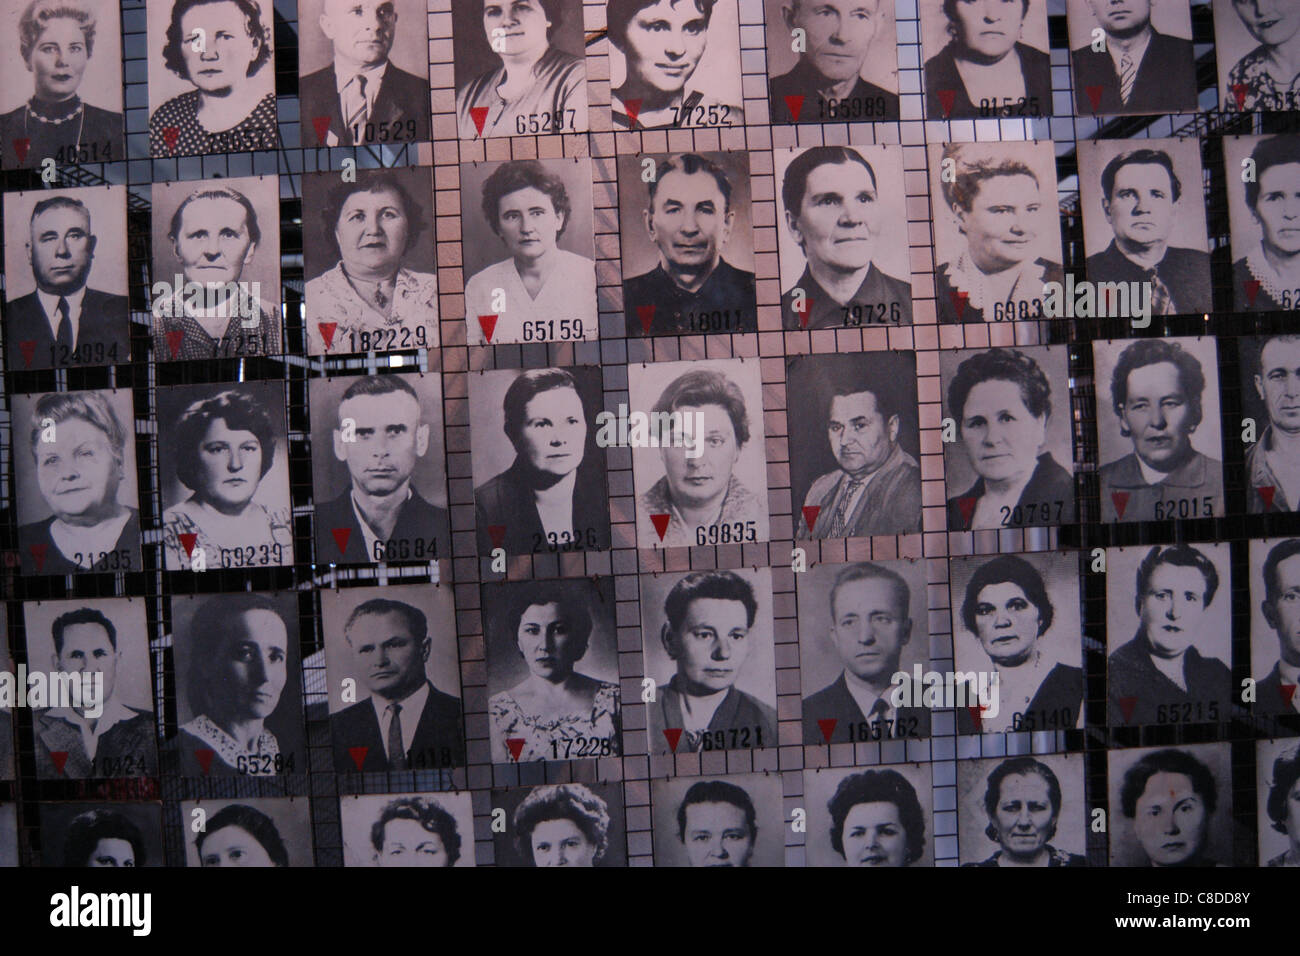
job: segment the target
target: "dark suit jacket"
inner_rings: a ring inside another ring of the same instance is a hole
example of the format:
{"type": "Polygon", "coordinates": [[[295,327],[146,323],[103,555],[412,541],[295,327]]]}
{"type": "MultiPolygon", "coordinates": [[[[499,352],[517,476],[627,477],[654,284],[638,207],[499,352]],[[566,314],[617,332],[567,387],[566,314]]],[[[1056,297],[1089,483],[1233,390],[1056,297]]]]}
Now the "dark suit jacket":
{"type": "MultiPolygon", "coordinates": [[[[924,76],[926,95],[926,115],[928,119],[996,117],[1000,115],[996,110],[981,113],[979,106],[969,96],[957,68],[954,45],[950,43],[924,65],[924,76]],[[942,102],[938,94],[942,90],[951,90],[955,93],[951,113],[945,115],[942,102]]],[[[1026,94],[1031,102],[1025,104],[1025,115],[1050,116],[1052,112],[1050,57],[1036,48],[1017,42],[1013,51],[1019,56],[1026,94]],[[1031,103],[1036,99],[1038,113],[1030,113],[1031,103]]]]}
{"type": "MultiPolygon", "coordinates": [[[[845,538],[914,533],[921,531],[922,502],[920,469],[917,461],[899,446],[895,446],[887,459],[873,475],[853,510],[846,517],[845,538]]],[[[843,483],[848,480],[847,473],[837,469],[816,479],[807,492],[803,506],[818,506],[820,510],[810,531],[801,508],[795,515],[797,540],[824,539],[831,535],[836,501],[843,483]]]]}
{"type": "MultiPolygon", "coordinates": [[[[1038,457],[1038,462],[1017,503],[1021,508],[1021,521],[1016,523],[1014,512],[1003,527],[1047,526],[1059,524],[1073,524],[1076,519],[1074,476],[1054,460],[1050,452],[1045,452],[1038,457]],[[1042,519],[1040,508],[1030,506],[1047,506],[1049,514],[1048,519],[1042,519]],[[1056,517],[1056,501],[1063,501],[1059,521],[1056,517]]],[[[967,498],[980,499],[986,492],[984,480],[981,476],[965,494],[947,500],[948,526],[950,530],[971,530],[961,510],[960,501],[967,498]]]]}
{"type": "Polygon", "coordinates": [[[1282,695],[1282,682],[1279,665],[1276,664],[1265,678],[1256,683],[1256,700],[1253,706],[1253,713],[1257,716],[1286,717],[1298,717],[1294,704],[1294,690],[1291,704],[1282,695]]]}
{"type": "Polygon", "coordinates": [[[863,122],[890,121],[899,119],[899,96],[858,77],[848,96],[833,103],[822,104],[819,89],[832,85],[802,56],[795,67],[783,75],[772,77],[769,85],[771,120],[774,124],[785,122],[818,123],[845,121],[863,122]],[[804,96],[798,120],[794,120],[786,100],[787,96],[804,96]]]}
{"type": "MultiPolygon", "coordinates": [[[[706,729],[708,733],[733,730],[748,737],[739,745],[748,749],[777,746],[777,715],[775,709],[732,685],[719,705],[706,729]]],[[[648,708],[648,730],[652,754],[687,752],[690,748],[685,734],[680,738],[675,751],[671,748],[664,731],[683,727],[681,697],[678,678],[676,674],[667,683],[660,685],[656,700],[648,708]]],[[[695,749],[703,750],[703,737],[695,749]]]]}
{"type": "Polygon", "coordinates": [[[1089,46],[1072,51],[1073,77],[1077,113],[1081,115],[1139,113],[1171,113],[1196,111],[1197,97],[1194,50],[1192,42],[1153,31],[1147,49],[1138,67],[1130,100],[1126,105],[1120,98],[1120,84],[1114,61],[1108,51],[1096,52],[1089,46]],[[1095,111],[1087,91],[1088,87],[1101,87],[1098,106],[1095,111]]]}
{"type": "MultiPolygon", "coordinates": [[[[5,305],[4,333],[9,367],[13,369],[42,369],[72,365],[68,356],[54,354],[55,338],[37,293],[34,291],[5,305]],[[31,363],[27,366],[20,343],[35,342],[31,363]]],[[[105,354],[104,362],[82,362],[74,364],[116,364],[130,362],[128,298],[87,288],[82,300],[75,349],[102,343],[105,354]]]]}
{"type": "MultiPolygon", "coordinates": [[[[510,468],[486,482],[475,491],[478,551],[481,556],[490,555],[493,545],[489,528],[496,525],[504,526],[505,532],[502,546],[508,555],[526,555],[549,550],[544,528],[537,510],[526,467],[518,457],[510,468]],[[535,548],[537,539],[543,543],[535,548]]],[[[606,550],[609,546],[609,523],[608,492],[599,467],[590,467],[585,460],[578,468],[573,494],[574,550],[606,550]]]]}
{"type": "MultiPolygon", "coordinates": [[[[825,719],[834,719],[838,722],[832,732],[830,743],[859,742],[857,726],[869,722],[848,689],[846,676],[842,671],[838,678],[828,686],[804,699],[802,708],[804,745],[826,744],[826,739],[817,721],[825,719]]],[[[900,707],[896,709],[897,719],[892,729],[886,723],[881,726],[881,738],[929,737],[931,721],[930,709],[925,707],[900,707]]],[[[923,687],[913,686],[913,698],[917,699],[923,691],[923,687]]]]}
{"type": "Polygon", "coordinates": [[[1145,631],[1141,629],[1135,637],[1108,657],[1108,724],[1118,727],[1157,724],[1160,706],[1193,705],[1202,704],[1202,711],[1206,716],[1194,722],[1211,722],[1204,705],[1217,701],[1219,720],[1226,720],[1233,692],[1233,684],[1229,667],[1216,658],[1204,658],[1193,645],[1185,651],[1183,661],[1186,692],[1156,668],[1151,659],[1145,631]],[[1132,718],[1126,721],[1120,700],[1133,697],[1132,718]]]}
{"type": "MultiPolygon", "coordinates": [[[[388,545],[395,555],[394,560],[426,560],[450,556],[449,519],[447,511],[427,502],[413,488],[411,496],[399,511],[388,545]],[[429,554],[431,540],[436,542],[436,554],[429,554]],[[422,542],[417,555],[417,541],[422,542]]],[[[340,497],[316,505],[315,511],[317,551],[324,563],[351,564],[375,564],[375,557],[366,553],[365,539],[350,500],[351,485],[340,497]],[[341,555],[333,531],[339,528],[349,529],[346,549],[341,555]]]]}
{"type": "MultiPolygon", "coordinates": [[[[18,530],[19,556],[23,575],[63,575],[76,573],[82,570],[76,563],[61,552],[54,541],[50,530],[57,517],[52,515],[42,521],[20,526],[18,530]],[[38,570],[34,548],[45,548],[45,558],[38,570]]],[[[138,511],[130,508],[130,514],[114,546],[115,555],[107,556],[96,564],[94,571],[141,570],[140,555],[141,536],[138,511]]]]}
{"type": "MultiPolygon", "coordinates": [[[[1058,663],[1047,674],[1023,712],[1036,725],[1025,729],[1058,729],[1057,726],[1036,726],[1051,723],[1052,715],[1069,710],[1069,720],[1062,719],[1066,729],[1073,727],[1083,704],[1084,676],[1081,669],[1058,663]]],[[[957,733],[962,734],[976,734],[981,732],[977,727],[969,708],[961,707],[956,709],[957,719],[957,733]]]]}
{"type": "Polygon", "coordinates": [[[39,779],[56,779],[63,776],[69,779],[151,776],[157,775],[157,744],[154,714],[130,707],[136,716],[116,724],[100,738],[94,760],[90,759],[86,753],[80,730],[46,709],[36,711],[33,721],[37,774],[39,779]],[[61,775],[52,758],[52,752],[63,752],[67,755],[61,775]]]}
{"type": "MultiPolygon", "coordinates": [[[[465,765],[465,747],[461,700],[442,692],[429,683],[429,696],[419,719],[411,750],[407,753],[408,769],[433,769],[465,765]]],[[[357,766],[349,751],[357,747],[367,747],[362,766],[362,772],[384,772],[389,770],[386,745],[371,699],[366,698],[331,716],[330,720],[335,772],[357,772],[357,766]]]]}
{"type": "Polygon", "coordinates": [[[630,337],[691,332],[692,315],[697,325],[708,322],[714,312],[724,313],[720,318],[725,321],[729,312],[730,323],[721,328],[707,327],[697,331],[747,332],[756,331],[755,273],[738,269],[721,258],[718,265],[699,290],[693,293],[681,289],[668,275],[660,264],[647,273],[625,280],[623,284],[625,309],[626,335],[630,337]],[[649,332],[645,330],[637,308],[652,305],[655,310],[649,332]]]}
{"type": "MultiPolygon", "coordinates": [[[[1177,315],[1210,312],[1213,307],[1210,277],[1210,255],[1201,251],[1170,246],[1156,268],[1156,276],[1169,288],[1177,315]]],[[[1122,254],[1113,239],[1103,252],[1087,258],[1086,265],[1087,278],[1093,282],[1146,282],[1146,270],[1122,254]]]]}
{"type": "MultiPolygon", "coordinates": [[[[409,120],[415,120],[415,135],[411,137],[402,129],[402,139],[388,141],[397,144],[408,141],[430,141],[430,88],[428,80],[398,69],[390,60],[368,119],[370,123],[404,124],[409,120]]],[[[330,121],[330,130],[339,138],[339,145],[354,145],[352,131],[345,127],[340,105],[335,72],[332,64],[301,79],[299,83],[300,111],[304,129],[312,132],[304,137],[315,138],[314,119],[325,115],[330,121]]],[[[382,141],[377,133],[374,141],[382,141]]]]}

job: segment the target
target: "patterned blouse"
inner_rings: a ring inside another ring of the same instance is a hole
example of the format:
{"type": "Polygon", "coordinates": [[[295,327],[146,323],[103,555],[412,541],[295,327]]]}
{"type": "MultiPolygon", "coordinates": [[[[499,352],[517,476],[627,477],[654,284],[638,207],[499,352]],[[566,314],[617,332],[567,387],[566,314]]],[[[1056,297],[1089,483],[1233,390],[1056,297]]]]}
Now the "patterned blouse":
{"type": "Polygon", "coordinates": [[[1268,46],[1261,45],[1244,57],[1230,70],[1223,110],[1237,109],[1236,86],[1245,87],[1245,97],[1240,110],[1245,111],[1285,111],[1300,108],[1300,75],[1293,77],[1290,83],[1285,85],[1279,84],[1268,70],[1268,46]]]}
{"type": "Polygon", "coordinates": [[[283,343],[279,310],[263,301],[259,306],[260,316],[255,326],[246,327],[240,315],[231,315],[220,338],[215,340],[195,317],[185,314],[184,306],[178,305],[168,312],[156,309],[153,318],[154,361],[198,360],[283,354],[283,343]]]}
{"type": "Polygon", "coordinates": [[[233,768],[238,768],[239,756],[277,757],[280,753],[277,739],[273,733],[264,729],[254,743],[253,749],[245,751],[240,744],[205,715],[201,714],[180,728],[208,745],[223,762],[233,768]]]}
{"type": "Polygon", "coordinates": [[[305,289],[308,353],[316,356],[327,351],[321,323],[336,323],[328,351],[332,354],[422,347],[433,348],[439,345],[437,280],[435,274],[416,272],[402,268],[396,273],[392,304],[387,317],[378,312],[358,294],[349,281],[341,261],[332,268],[308,282],[305,289]],[[369,342],[357,338],[363,333],[371,333],[369,342]]]}
{"type": "Polygon", "coordinates": [[[150,155],[156,158],[275,149],[279,146],[275,92],[267,93],[243,120],[231,129],[211,133],[203,127],[197,116],[200,99],[200,91],[194,90],[170,99],[154,111],[149,121],[150,155]]]}
{"type": "Polygon", "coordinates": [[[494,762],[503,763],[574,758],[582,756],[619,756],[621,752],[620,727],[620,691],[618,683],[599,682],[590,712],[543,716],[525,712],[508,691],[493,695],[489,701],[490,736],[494,762]],[[522,746],[517,758],[511,753],[509,740],[522,740],[522,746]],[[605,739],[609,741],[608,749],[603,746],[605,739]]]}
{"type": "Polygon", "coordinates": [[[293,564],[292,529],[289,509],[277,509],[274,513],[255,501],[246,508],[239,522],[240,532],[236,540],[221,540],[202,524],[202,508],[191,498],[165,511],[163,519],[163,539],[167,570],[190,570],[190,555],[202,547],[205,566],[209,568],[278,566],[293,564]],[[195,534],[193,551],[186,549],[181,539],[182,534],[195,534]]]}

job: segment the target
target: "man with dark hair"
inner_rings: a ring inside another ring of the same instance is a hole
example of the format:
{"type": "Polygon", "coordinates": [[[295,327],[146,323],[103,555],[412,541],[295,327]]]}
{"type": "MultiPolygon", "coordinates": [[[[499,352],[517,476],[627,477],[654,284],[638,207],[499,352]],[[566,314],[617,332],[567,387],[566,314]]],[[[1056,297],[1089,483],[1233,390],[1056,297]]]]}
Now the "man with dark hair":
{"type": "Polygon", "coordinates": [[[1300,334],[1271,335],[1261,339],[1258,368],[1253,377],[1254,388],[1265,405],[1268,423],[1256,441],[1248,447],[1245,463],[1247,475],[1247,509],[1250,513],[1285,512],[1300,509],[1300,334]]]}
{"type": "Polygon", "coordinates": [[[1193,45],[1191,41],[1159,33],[1151,25],[1151,0],[1086,0],[1104,34],[1104,48],[1099,51],[1092,42],[1071,52],[1076,108],[1079,115],[1194,112],[1198,103],[1193,45]]]}
{"type": "Polygon", "coordinates": [[[749,794],[741,787],[723,780],[697,781],[687,791],[677,809],[678,836],[686,851],[691,867],[746,867],[750,865],[757,836],[756,810],[749,794]]]}
{"type": "MultiPolygon", "coordinates": [[[[1256,683],[1253,711],[1256,716],[1294,716],[1300,712],[1300,696],[1295,692],[1300,679],[1300,539],[1290,538],[1277,543],[1269,550],[1262,569],[1264,595],[1260,605],[1264,619],[1278,641],[1279,659],[1265,677],[1256,683]]],[[[1267,641],[1266,635],[1252,635],[1252,640],[1267,641]]]]}

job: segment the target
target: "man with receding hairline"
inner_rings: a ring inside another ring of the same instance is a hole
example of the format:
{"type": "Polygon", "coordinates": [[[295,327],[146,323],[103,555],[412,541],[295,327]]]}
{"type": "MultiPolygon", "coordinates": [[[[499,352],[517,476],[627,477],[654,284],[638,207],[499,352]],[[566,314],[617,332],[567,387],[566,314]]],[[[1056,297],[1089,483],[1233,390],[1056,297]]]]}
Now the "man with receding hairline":
{"type": "Polygon", "coordinates": [[[1253,444],[1248,447],[1245,463],[1248,484],[1247,499],[1248,511],[1252,513],[1296,511],[1300,506],[1300,335],[1285,334],[1266,337],[1260,350],[1259,367],[1253,378],[1253,384],[1260,399],[1265,403],[1269,422],[1253,444]]]}

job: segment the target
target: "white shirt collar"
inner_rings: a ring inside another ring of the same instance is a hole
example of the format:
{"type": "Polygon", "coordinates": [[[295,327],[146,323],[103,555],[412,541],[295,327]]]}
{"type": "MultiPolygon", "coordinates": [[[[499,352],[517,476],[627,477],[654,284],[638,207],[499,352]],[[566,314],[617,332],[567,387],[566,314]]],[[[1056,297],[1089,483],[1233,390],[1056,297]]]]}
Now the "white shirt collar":
{"type": "Polygon", "coordinates": [[[1135,453],[1134,455],[1144,481],[1149,485],[1156,485],[1161,483],[1168,477],[1169,473],[1160,471],[1151,467],[1145,463],[1141,457],[1135,453]]]}
{"type": "Polygon", "coordinates": [[[372,110],[388,66],[387,59],[381,66],[371,69],[363,69],[359,70],[345,65],[336,59],[334,63],[334,69],[336,80],[336,91],[341,94],[344,88],[359,74],[364,75],[366,80],[365,91],[368,112],[372,110]]]}
{"type": "MultiPolygon", "coordinates": [[[[355,489],[353,487],[349,497],[353,511],[365,541],[366,553],[371,562],[379,561],[374,557],[376,544],[379,540],[364,517],[356,498],[355,489]]],[[[410,499],[412,491],[408,481],[404,502],[410,499]]]]}
{"type": "Polygon", "coordinates": [[[1117,78],[1121,76],[1120,62],[1122,57],[1127,54],[1133,61],[1135,69],[1139,69],[1153,34],[1152,29],[1148,29],[1141,34],[1127,51],[1121,49],[1111,36],[1107,36],[1106,48],[1114,64],[1117,78]]]}
{"type": "Polygon", "coordinates": [[[857,703],[863,715],[868,721],[873,720],[872,712],[876,705],[877,701],[883,701],[887,708],[877,719],[890,720],[895,719],[896,713],[891,701],[892,685],[888,686],[884,692],[878,692],[872,688],[846,668],[843,673],[849,693],[857,703]]]}
{"type": "Polygon", "coordinates": [[[131,719],[137,715],[115,698],[104,703],[102,713],[91,728],[89,719],[71,708],[63,707],[50,709],[50,714],[64,720],[79,730],[87,757],[93,761],[95,757],[99,739],[118,723],[131,719]]]}
{"type": "MultiPolygon", "coordinates": [[[[429,684],[426,678],[417,690],[404,699],[397,701],[401,708],[400,720],[403,751],[408,754],[413,749],[415,733],[429,696],[429,684]]],[[[393,702],[372,693],[370,699],[378,721],[381,739],[386,751],[388,729],[391,719],[391,706],[393,702]]]]}
{"type": "Polygon", "coordinates": [[[77,343],[82,302],[87,288],[83,285],[76,292],[62,296],[48,293],[42,290],[37,289],[37,295],[51,329],[52,336],[57,340],[58,319],[57,306],[59,299],[63,298],[67,300],[74,347],[77,343]]]}

